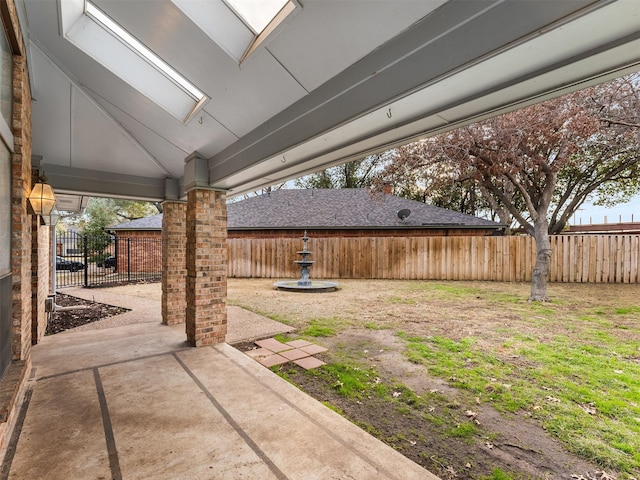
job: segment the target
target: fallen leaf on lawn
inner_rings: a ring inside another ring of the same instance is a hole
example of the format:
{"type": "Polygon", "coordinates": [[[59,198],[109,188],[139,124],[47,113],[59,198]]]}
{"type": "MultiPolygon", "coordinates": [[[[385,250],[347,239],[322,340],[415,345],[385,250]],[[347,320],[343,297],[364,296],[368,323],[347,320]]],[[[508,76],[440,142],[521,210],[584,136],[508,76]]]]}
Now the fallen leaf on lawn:
{"type": "Polygon", "coordinates": [[[432,389],[431,388],[430,393],[434,393],[434,394],[439,392],[439,390],[437,389],[432,389]]]}
{"type": "Polygon", "coordinates": [[[494,445],[488,442],[485,442],[485,446],[489,449],[493,449],[494,447],[494,445]]]}
{"type": "Polygon", "coordinates": [[[621,370],[614,370],[614,373],[618,374],[622,374],[625,373],[621,370]]]}
{"type": "Polygon", "coordinates": [[[428,409],[429,412],[433,412],[435,411],[435,407],[432,406],[431,405],[428,409]]]}
{"type": "Polygon", "coordinates": [[[481,402],[480,398],[479,397],[475,397],[475,402],[476,404],[480,404],[481,402]]]}
{"type": "Polygon", "coordinates": [[[546,399],[551,402],[556,403],[562,402],[561,401],[561,400],[557,398],[551,396],[547,396],[546,399]]]}
{"type": "Polygon", "coordinates": [[[541,409],[544,408],[538,405],[535,405],[531,408],[535,411],[543,410],[541,409]]]}
{"type": "Polygon", "coordinates": [[[415,441],[409,441],[409,442],[411,446],[414,446],[418,443],[415,441]]]}
{"type": "Polygon", "coordinates": [[[363,352],[364,354],[365,352],[365,354],[369,352],[369,351],[365,349],[363,352]]]}
{"type": "Polygon", "coordinates": [[[471,410],[467,410],[466,409],[465,414],[468,417],[474,418],[479,414],[476,412],[471,410]]]}
{"type": "Polygon", "coordinates": [[[597,412],[596,408],[592,406],[588,405],[582,405],[581,407],[585,412],[586,413],[591,415],[595,415],[597,412]]]}
{"type": "Polygon", "coordinates": [[[470,464],[469,462],[465,464],[465,467],[468,468],[472,468],[471,462],[470,464]]]}
{"type": "Polygon", "coordinates": [[[395,391],[392,393],[393,397],[397,398],[398,397],[401,395],[401,392],[395,391]]]}

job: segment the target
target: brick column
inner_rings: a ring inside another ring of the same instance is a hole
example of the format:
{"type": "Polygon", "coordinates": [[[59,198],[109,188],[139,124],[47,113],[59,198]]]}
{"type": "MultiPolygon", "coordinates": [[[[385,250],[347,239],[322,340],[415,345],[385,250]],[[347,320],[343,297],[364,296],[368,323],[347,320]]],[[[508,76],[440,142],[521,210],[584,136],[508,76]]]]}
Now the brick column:
{"type": "Polygon", "coordinates": [[[12,253],[13,332],[12,347],[14,360],[24,360],[30,357],[31,347],[32,310],[31,293],[32,216],[28,210],[28,197],[31,190],[31,106],[26,57],[14,55],[13,88],[14,99],[13,106],[14,153],[12,155],[12,253]]]}
{"type": "Polygon", "coordinates": [[[163,205],[162,238],[162,324],[169,325],[186,322],[185,312],[187,303],[186,294],[186,214],[187,206],[185,202],[165,201],[163,205]]]}
{"type": "Polygon", "coordinates": [[[201,346],[224,342],[227,328],[226,302],[227,284],[227,247],[226,243],[227,233],[226,196],[225,192],[197,188],[193,188],[188,193],[186,221],[187,232],[186,236],[187,294],[186,324],[187,342],[194,346],[201,346]]]}
{"type": "Polygon", "coordinates": [[[40,217],[34,215],[32,218],[32,233],[31,272],[31,294],[32,310],[31,314],[32,326],[31,341],[33,345],[41,342],[46,330],[47,324],[47,315],[45,311],[45,300],[49,294],[51,289],[50,275],[52,263],[50,252],[51,250],[51,229],[56,227],[40,225],[40,217]]]}
{"type": "MultiPolygon", "coordinates": [[[[42,225],[41,217],[37,215],[30,215],[31,219],[31,337],[31,343],[34,345],[42,341],[46,330],[48,318],[45,309],[45,300],[51,292],[51,270],[53,261],[51,257],[52,241],[52,232],[54,227],[42,225]]],[[[40,181],[40,173],[39,168],[32,168],[31,186],[40,181]]]]}

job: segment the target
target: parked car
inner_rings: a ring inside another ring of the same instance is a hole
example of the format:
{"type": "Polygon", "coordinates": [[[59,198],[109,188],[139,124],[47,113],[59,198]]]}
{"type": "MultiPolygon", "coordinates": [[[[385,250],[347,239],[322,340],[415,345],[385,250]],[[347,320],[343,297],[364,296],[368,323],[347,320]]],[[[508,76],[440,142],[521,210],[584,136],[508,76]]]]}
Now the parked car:
{"type": "Polygon", "coordinates": [[[98,267],[111,268],[115,268],[117,265],[117,260],[115,256],[110,256],[99,262],[97,264],[98,267]]]}
{"type": "Polygon", "coordinates": [[[85,267],[84,263],[75,261],[68,260],[58,256],[56,256],[56,270],[68,270],[72,272],[77,272],[75,271],[83,270],[85,267]]]}

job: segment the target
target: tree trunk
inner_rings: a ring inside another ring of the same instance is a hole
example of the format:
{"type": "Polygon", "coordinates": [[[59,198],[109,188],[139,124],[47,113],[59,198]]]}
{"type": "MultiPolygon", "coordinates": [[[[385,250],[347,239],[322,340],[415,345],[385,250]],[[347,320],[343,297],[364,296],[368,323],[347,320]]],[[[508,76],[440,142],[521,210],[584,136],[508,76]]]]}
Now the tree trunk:
{"type": "Polygon", "coordinates": [[[547,277],[550,269],[551,247],[548,229],[548,222],[545,215],[541,217],[538,221],[534,222],[534,236],[537,248],[536,263],[532,273],[530,302],[537,301],[548,302],[547,289],[547,277]]]}

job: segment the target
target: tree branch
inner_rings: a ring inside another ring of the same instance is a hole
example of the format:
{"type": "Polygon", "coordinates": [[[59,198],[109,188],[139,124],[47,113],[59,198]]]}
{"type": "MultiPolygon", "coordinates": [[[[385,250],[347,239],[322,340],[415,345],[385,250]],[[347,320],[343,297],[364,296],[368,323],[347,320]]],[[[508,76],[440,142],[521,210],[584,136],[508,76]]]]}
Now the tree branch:
{"type": "Polygon", "coordinates": [[[634,128],[640,128],[640,124],[628,122],[622,120],[618,120],[610,118],[600,118],[600,122],[601,121],[610,125],[617,125],[629,127],[634,128]]]}

